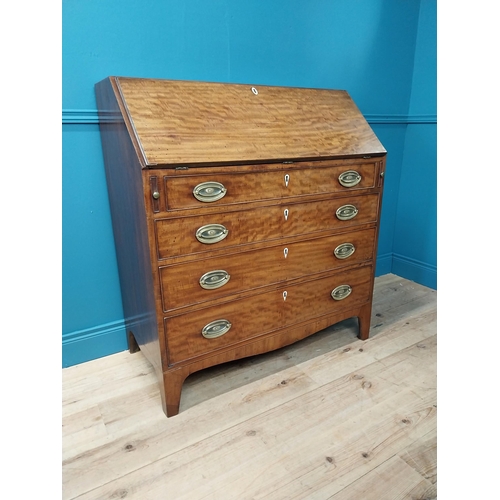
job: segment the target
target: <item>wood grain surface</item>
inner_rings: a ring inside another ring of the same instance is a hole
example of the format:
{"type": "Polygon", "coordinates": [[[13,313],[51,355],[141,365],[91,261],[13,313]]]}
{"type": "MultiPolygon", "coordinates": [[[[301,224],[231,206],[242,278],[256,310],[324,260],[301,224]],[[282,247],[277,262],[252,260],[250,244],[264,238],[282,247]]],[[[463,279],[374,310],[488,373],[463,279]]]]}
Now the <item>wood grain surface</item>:
{"type": "Polygon", "coordinates": [[[342,90],[310,89],[246,85],[116,77],[117,81],[147,165],[210,164],[328,158],[383,154],[385,150],[346,91],[342,90]]]}

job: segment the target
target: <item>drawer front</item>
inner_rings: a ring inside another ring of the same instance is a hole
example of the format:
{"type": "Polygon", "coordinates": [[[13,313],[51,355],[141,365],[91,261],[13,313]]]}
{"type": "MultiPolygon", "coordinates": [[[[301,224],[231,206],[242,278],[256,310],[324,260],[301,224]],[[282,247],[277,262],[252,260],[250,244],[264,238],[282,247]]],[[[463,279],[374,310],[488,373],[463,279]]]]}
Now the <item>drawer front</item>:
{"type": "Polygon", "coordinates": [[[321,238],[293,243],[285,247],[287,256],[284,261],[283,278],[289,280],[327,271],[368,261],[373,258],[376,229],[366,229],[368,230],[357,231],[321,238]]]}
{"type": "Polygon", "coordinates": [[[370,300],[372,267],[366,267],[338,273],[327,278],[310,281],[271,291],[255,296],[208,308],[164,320],[169,363],[171,365],[210,353],[248,339],[266,334],[284,327],[360,305],[370,300]],[[341,300],[332,299],[331,292],[343,285],[348,285],[351,289],[347,297],[341,300]],[[207,339],[203,334],[214,336],[207,339]]]}
{"type": "Polygon", "coordinates": [[[194,208],[203,208],[209,206],[251,202],[261,200],[280,199],[284,183],[284,175],[280,170],[271,172],[232,173],[230,174],[216,173],[209,175],[205,175],[165,178],[165,189],[167,196],[167,209],[172,210],[194,208]]]}
{"type": "Polygon", "coordinates": [[[285,175],[288,175],[284,196],[291,196],[314,195],[325,193],[334,193],[354,190],[375,188],[376,163],[368,163],[359,165],[328,167],[300,169],[285,171],[285,175]]]}
{"type": "Polygon", "coordinates": [[[179,316],[165,319],[165,329],[168,348],[168,356],[169,364],[175,364],[225,347],[246,339],[278,329],[282,321],[282,304],[283,300],[280,292],[275,290],[260,295],[205,309],[179,316]],[[204,328],[220,320],[224,320],[230,323],[231,327],[227,332],[217,338],[205,338],[202,333],[204,328]]]}
{"type": "Polygon", "coordinates": [[[377,221],[377,217],[379,194],[370,194],[368,195],[355,196],[330,200],[305,203],[293,204],[283,207],[287,212],[286,220],[283,225],[283,235],[284,237],[321,231],[346,228],[366,223],[371,223],[377,221]],[[355,215],[349,219],[340,219],[336,214],[338,210],[342,211],[344,207],[354,207],[355,211],[355,215]]]}
{"type": "Polygon", "coordinates": [[[259,250],[213,258],[160,268],[160,277],[164,312],[178,308],[217,299],[257,288],[278,282],[282,279],[283,247],[272,247],[259,250]],[[215,271],[223,271],[225,275],[215,271]]]}
{"type": "Polygon", "coordinates": [[[378,194],[371,194],[314,202],[266,207],[244,211],[180,218],[155,220],[158,259],[162,259],[234,247],[245,244],[262,242],[280,238],[331,230],[347,228],[377,221],[378,194]],[[356,215],[348,220],[341,220],[336,216],[336,212],[346,206],[355,207],[356,215]],[[207,231],[213,231],[215,236],[211,243],[208,238],[202,241],[197,238],[207,234],[207,231]]]}
{"type": "Polygon", "coordinates": [[[365,267],[338,273],[326,278],[306,282],[285,288],[286,296],[284,312],[284,322],[287,326],[320,316],[363,304],[369,300],[371,289],[372,266],[365,267]],[[351,289],[339,289],[337,293],[340,300],[333,299],[331,295],[332,291],[346,284],[351,289]]]}
{"type": "Polygon", "coordinates": [[[160,276],[164,312],[248,291],[289,279],[293,279],[366,261],[372,259],[375,235],[375,228],[360,231],[299,242],[214,258],[169,266],[160,267],[160,276]]]}
{"type": "Polygon", "coordinates": [[[158,259],[164,259],[184,255],[201,253],[253,243],[275,239],[280,237],[283,214],[283,209],[278,206],[274,206],[252,210],[173,219],[159,219],[155,221],[158,259]],[[227,235],[222,239],[213,243],[204,243],[199,241],[196,236],[200,229],[213,224],[224,227],[227,231],[227,235]]]}
{"type": "Polygon", "coordinates": [[[358,165],[306,168],[288,168],[284,166],[282,170],[236,173],[216,173],[205,175],[191,175],[171,177],[164,177],[167,206],[167,210],[202,208],[209,206],[220,206],[266,200],[275,200],[288,197],[313,195],[351,191],[375,188],[376,163],[367,163],[358,165]]]}

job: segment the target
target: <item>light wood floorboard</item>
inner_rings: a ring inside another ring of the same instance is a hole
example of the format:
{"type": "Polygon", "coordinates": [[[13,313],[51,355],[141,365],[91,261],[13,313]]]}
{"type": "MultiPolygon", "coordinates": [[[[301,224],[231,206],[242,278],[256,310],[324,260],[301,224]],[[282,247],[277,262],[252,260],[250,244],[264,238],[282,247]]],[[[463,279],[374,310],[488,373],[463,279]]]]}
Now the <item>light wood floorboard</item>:
{"type": "Polygon", "coordinates": [[[239,499],[426,500],[437,498],[436,393],[436,291],[391,274],[376,278],[370,340],[357,340],[357,321],[351,318],[291,346],[269,353],[215,367],[190,375],[183,386],[179,415],[168,419],[164,416],[154,372],[141,353],[120,353],[63,370],[62,486],[64,499],[94,500],[117,499],[239,499]]]}

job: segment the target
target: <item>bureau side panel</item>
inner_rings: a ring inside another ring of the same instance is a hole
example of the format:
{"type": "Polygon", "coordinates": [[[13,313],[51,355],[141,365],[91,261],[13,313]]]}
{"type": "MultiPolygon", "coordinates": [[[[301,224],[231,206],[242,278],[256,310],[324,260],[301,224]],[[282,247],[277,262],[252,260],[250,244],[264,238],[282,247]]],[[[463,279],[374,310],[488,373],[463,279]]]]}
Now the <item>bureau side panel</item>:
{"type": "Polygon", "coordinates": [[[141,166],[127,129],[111,79],[107,79],[95,85],[96,98],[100,119],[100,128],[109,198],[119,273],[123,305],[128,336],[132,332],[136,342],[158,373],[162,373],[162,366],[157,326],[152,267],[148,242],[147,220],[141,166]]]}

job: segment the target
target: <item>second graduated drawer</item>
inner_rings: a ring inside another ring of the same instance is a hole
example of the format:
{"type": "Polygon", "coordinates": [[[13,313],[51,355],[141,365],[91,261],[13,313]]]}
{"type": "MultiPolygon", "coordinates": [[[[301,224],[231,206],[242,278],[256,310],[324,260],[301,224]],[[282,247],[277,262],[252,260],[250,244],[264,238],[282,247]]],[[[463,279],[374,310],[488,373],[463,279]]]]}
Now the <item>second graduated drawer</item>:
{"type": "Polygon", "coordinates": [[[379,199],[379,194],[362,195],[337,198],[328,200],[276,205],[254,209],[196,216],[172,218],[161,218],[154,221],[156,234],[158,259],[161,260],[175,257],[199,254],[283,238],[354,227],[363,224],[376,222],[379,199]]]}
{"type": "Polygon", "coordinates": [[[160,276],[163,306],[164,312],[246,292],[281,282],[364,262],[372,259],[374,250],[375,228],[334,235],[249,251],[169,266],[160,267],[160,276]]]}

